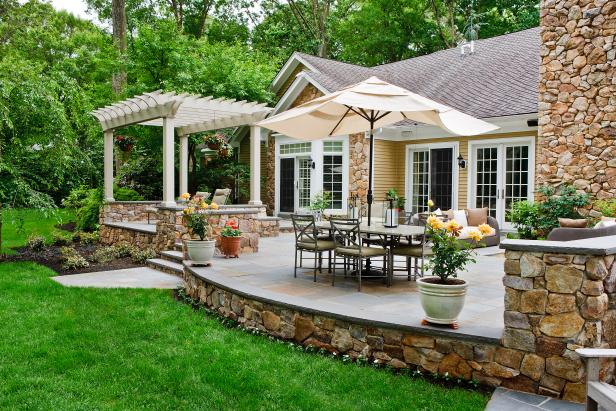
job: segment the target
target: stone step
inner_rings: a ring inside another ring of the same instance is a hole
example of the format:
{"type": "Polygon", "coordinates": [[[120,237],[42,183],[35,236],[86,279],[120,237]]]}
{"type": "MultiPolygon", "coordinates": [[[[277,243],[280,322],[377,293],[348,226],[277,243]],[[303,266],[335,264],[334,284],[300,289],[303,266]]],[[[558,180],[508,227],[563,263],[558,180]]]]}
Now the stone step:
{"type": "Polygon", "coordinates": [[[162,258],[169,261],[182,263],[183,259],[183,253],[182,251],[172,250],[165,250],[160,253],[162,258]]]}
{"type": "Polygon", "coordinates": [[[183,264],[175,262],[160,258],[155,258],[153,259],[149,259],[145,262],[149,267],[168,273],[181,276],[183,275],[183,264]]]}
{"type": "Polygon", "coordinates": [[[183,244],[180,240],[179,242],[175,242],[174,246],[175,250],[179,251],[183,251],[183,244]]]}

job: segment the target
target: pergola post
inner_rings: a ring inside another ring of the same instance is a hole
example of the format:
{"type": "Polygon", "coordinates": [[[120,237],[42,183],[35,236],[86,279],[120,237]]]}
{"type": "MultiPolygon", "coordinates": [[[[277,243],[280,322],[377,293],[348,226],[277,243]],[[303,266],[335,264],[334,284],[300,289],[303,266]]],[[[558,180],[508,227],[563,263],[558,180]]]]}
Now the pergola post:
{"type": "Polygon", "coordinates": [[[179,136],[179,162],[180,174],[179,178],[180,190],[179,189],[180,194],[188,192],[188,135],[179,136]]]}
{"type": "Polygon", "coordinates": [[[260,172],[261,152],[261,128],[252,124],[250,127],[250,171],[251,169],[250,178],[250,199],[249,204],[258,205],[262,204],[260,197],[260,183],[261,177],[260,172]]]}
{"type": "Polygon", "coordinates": [[[175,168],[174,159],[174,118],[169,116],[163,118],[163,198],[162,205],[166,207],[171,207],[176,206],[175,198],[174,175],[175,168]]]}
{"type": "Polygon", "coordinates": [[[113,129],[109,130],[105,130],[104,133],[104,199],[106,202],[110,202],[114,201],[113,192],[113,188],[114,178],[113,174],[114,148],[114,141],[113,143],[114,134],[113,129]]]}

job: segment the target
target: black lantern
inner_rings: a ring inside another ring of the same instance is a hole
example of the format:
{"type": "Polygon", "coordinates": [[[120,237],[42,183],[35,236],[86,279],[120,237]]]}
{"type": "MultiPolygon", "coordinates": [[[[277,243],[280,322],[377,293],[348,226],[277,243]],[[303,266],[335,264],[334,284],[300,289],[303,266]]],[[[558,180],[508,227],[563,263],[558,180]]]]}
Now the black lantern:
{"type": "Polygon", "coordinates": [[[399,213],[397,201],[392,198],[388,198],[390,199],[385,200],[383,206],[384,214],[383,219],[383,223],[384,227],[393,228],[398,227],[399,213]]]}
{"type": "Polygon", "coordinates": [[[356,194],[351,195],[348,200],[347,210],[347,214],[348,218],[355,219],[361,222],[362,215],[361,208],[362,210],[361,202],[359,198],[356,194]]]}
{"type": "Polygon", "coordinates": [[[466,167],[466,161],[463,157],[461,153],[457,158],[458,164],[461,169],[465,169],[466,167]]]}

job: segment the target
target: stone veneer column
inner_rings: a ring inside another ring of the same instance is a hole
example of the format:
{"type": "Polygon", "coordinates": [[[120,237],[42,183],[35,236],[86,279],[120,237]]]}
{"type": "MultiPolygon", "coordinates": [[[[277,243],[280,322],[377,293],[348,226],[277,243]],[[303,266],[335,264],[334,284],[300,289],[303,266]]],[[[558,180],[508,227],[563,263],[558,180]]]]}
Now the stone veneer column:
{"type": "MultiPolygon", "coordinates": [[[[568,400],[583,402],[585,394],[584,364],[574,350],[583,347],[616,348],[616,266],[613,256],[594,256],[506,250],[504,283],[506,292],[505,302],[503,346],[524,354],[519,367],[520,374],[511,385],[515,388],[552,396],[560,396],[568,400]]],[[[607,360],[603,365],[602,376],[605,381],[613,380],[613,362],[607,360]]]]}
{"type": "Polygon", "coordinates": [[[265,174],[266,176],[266,191],[265,196],[263,200],[270,211],[273,215],[275,208],[275,162],[275,140],[271,132],[268,134],[267,151],[267,158],[265,174]]]}
{"type": "Polygon", "coordinates": [[[615,59],[614,36],[616,32],[616,2],[607,0],[543,0],[541,10],[542,39],[539,96],[539,137],[537,163],[537,185],[567,182],[599,199],[616,195],[616,102],[615,59]]]}
{"type": "Polygon", "coordinates": [[[356,193],[360,198],[362,203],[366,203],[366,197],[368,189],[368,166],[369,144],[369,140],[365,138],[365,133],[349,134],[349,195],[356,193]]]}

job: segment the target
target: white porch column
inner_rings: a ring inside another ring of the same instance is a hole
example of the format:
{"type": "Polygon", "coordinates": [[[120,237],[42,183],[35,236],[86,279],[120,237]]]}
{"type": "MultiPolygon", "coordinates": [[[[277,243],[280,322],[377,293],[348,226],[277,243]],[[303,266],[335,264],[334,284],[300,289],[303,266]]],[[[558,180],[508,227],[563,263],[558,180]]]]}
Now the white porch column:
{"type": "Polygon", "coordinates": [[[174,181],[174,117],[164,117],[163,120],[163,198],[162,205],[164,206],[171,207],[176,205],[174,193],[175,192],[174,181]]]}
{"type": "Polygon", "coordinates": [[[114,201],[113,192],[113,187],[114,179],[113,172],[114,152],[114,144],[113,140],[114,136],[113,130],[105,130],[104,133],[104,197],[105,201],[114,201]]]}
{"type": "Polygon", "coordinates": [[[188,192],[188,135],[184,135],[179,137],[179,144],[180,142],[179,151],[180,174],[179,178],[180,188],[179,192],[182,194],[188,192]]]}
{"type": "Polygon", "coordinates": [[[251,169],[250,178],[250,199],[249,204],[260,205],[262,204],[260,197],[261,174],[260,171],[261,153],[260,155],[261,147],[261,128],[257,126],[251,125],[250,128],[250,171],[251,169]]]}

